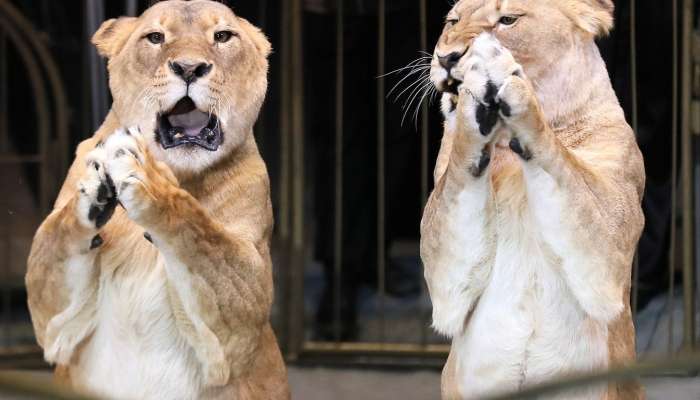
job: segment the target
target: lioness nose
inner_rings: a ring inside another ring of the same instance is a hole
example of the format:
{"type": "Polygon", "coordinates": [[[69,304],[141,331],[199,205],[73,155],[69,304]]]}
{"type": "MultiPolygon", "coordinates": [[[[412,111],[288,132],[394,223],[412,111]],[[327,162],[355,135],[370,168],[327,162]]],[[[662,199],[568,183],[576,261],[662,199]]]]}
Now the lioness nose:
{"type": "Polygon", "coordinates": [[[464,54],[465,53],[453,52],[445,56],[438,56],[439,64],[449,72],[459,61],[464,54]]]}
{"type": "Polygon", "coordinates": [[[212,64],[202,63],[196,63],[180,62],[174,61],[176,62],[169,62],[169,66],[173,73],[181,78],[188,84],[192,83],[197,79],[206,76],[210,72],[212,68],[212,64]]]}

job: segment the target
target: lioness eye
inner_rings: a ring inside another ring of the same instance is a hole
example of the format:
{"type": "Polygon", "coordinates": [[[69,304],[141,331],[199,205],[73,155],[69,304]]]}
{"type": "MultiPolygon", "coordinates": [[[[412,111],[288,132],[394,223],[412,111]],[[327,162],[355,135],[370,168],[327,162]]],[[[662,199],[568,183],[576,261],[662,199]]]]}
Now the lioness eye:
{"type": "Polygon", "coordinates": [[[219,31],[214,34],[214,40],[219,43],[224,43],[229,41],[234,35],[234,33],[230,31],[219,31]]]}
{"type": "Polygon", "coordinates": [[[504,16],[500,18],[499,23],[503,25],[511,25],[515,23],[517,21],[518,17],[514,16],[504,16]]]}
{"type": "Polygon", "coordinates": [[[447,19],[446,22],[448,26],[452,26],[458,23],[460,21],[457,19],[447,19]]]}
{"type": "Polygon", "coordinates": [[[151,43],[156,44],[161,44],[163,43],[165,38],[164,34],[163,34],[159,32],[154,32],[147,35],[146,36],[146,37],[151,43]]]}

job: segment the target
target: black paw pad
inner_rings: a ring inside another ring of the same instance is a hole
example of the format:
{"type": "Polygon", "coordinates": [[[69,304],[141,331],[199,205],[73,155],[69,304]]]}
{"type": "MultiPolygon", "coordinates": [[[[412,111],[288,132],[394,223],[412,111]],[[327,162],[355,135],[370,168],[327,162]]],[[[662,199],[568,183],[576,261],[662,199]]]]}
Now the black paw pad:
{"type": "Polygon", "coordinates": [[[501,113],[505,118],[511,117],[512,113],[512,112],[511,108],[509,104],[505,102],[500,102],[499,105],[501,113]]]}
{"type": "Polygon", "coordinates": [[[115,196],[115,189],[111,178],[107,174],[105,182],[101,183],[98,189],[97,198],[98,203],[104,203],[115,196]]]}
{"type": "Polygon", "coordinates": [[[487,84],[486,91],[483,102],[478,105],[476,111],[476,120],[479,126],[480,133],[484,136],[487,136],[491,133],[498,122],[499,116],[499,106],[496,100],[497,88],[490,80],[487,84]]]}
{"type": "Polygon", "coordinates": [[[94,236],[91,242],[90,249],[91,250],[95,249],[101,246],[104,242],[101,236],[99,234],[94,236]]]}
{"type": "Polygon", "coordinates": [[[489,165],[491,160],[491,156],[488,147],[484,147],[481,157],[478,163],[472,166],[470,170],[471,174],[476,178],[481,177],[489,165]]]}
{"type": "Polygon", "coordinates": [[[497,107],[496,97],[498,92],[498,88],[496,86],[492,81],[488,81],[487,84],[486,91],[484,95],[484,102],[493,107],[497,107]]]}
{"type": "Polygon", "coordinates": [[[93,204],[90,208],[88,214],[89,220],[94,221],[97,228],[101,228],[106,224],[113,214],[117,203],[116,191],[111,177],[107,174],[105,181],[100,184],[97,195],[97,204],[93,204]]]}
{"type": "Polygon", "coordinates": [[[509,145],[512,151],[520,156],[523,160],[528,161],[532,159],[532,154],[526,147],[525,149],[517,138],[512,138],[509,144],[509,145]]]}
{"type": "Polygon", "coordinates": [[[116,201],[111,198],[106,204],[100,205],[95,205],[91,206],[89,211],[88,218],[95,222],[96,228],[102,228],[109,220],[113,214],[115,209],[116,201]]]}

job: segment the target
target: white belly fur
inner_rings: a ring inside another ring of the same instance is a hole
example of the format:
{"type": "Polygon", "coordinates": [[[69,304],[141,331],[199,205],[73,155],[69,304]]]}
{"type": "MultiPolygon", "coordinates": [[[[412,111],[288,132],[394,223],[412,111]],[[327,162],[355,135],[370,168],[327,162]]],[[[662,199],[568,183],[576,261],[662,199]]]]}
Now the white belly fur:
{"type": "Polygon", "coordinates": [[[80,353],[80,359],[71,369],[71,380],[80,388],[103,397],[114,399],[195,399],[200,390],[200,367],[192,349],[176,328],[172,310],[169,303],[164,264],[161,257],[153,269],[145,268],[143,273],[116,274],[105,273],[101,280],[97,328],[80,353]]]}
{"type": "MultiPolygon", "coordinates": [[[[456,363],[456,378],[459,392],[463,398],[474,398],[489,394],[511,392],[533,384],[549,380],[560,374],[574,370],[587,371],[608,365],[607,326],[592,320],[586,316],[565,284],[558,259],[544,248],[540,237],[530,227],[527,215],[516,215],[500,209],[498,219],[498,243],[490,281],[474,310],[462,334],[453,338],[451,351],[456,363]]],[[[560,398],[573,399],[599,399],[603,397],[605,388],[599,386],[585,391],[567,393],[560,398]]]]}

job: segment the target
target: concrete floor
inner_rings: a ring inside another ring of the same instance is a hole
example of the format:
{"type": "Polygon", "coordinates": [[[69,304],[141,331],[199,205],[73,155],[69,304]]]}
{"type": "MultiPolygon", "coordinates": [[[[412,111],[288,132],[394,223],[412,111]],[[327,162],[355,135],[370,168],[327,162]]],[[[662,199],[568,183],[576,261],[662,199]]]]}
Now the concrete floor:
{"type": "Polygon", "coordinates": [[[392,372],[372,370],[314,368],[305,368],[289,367],[289,379],[292,392],[292,399],[307,400],[386,400],[390,399],[413,400],[438,399],[440,392],[440,375],[436,372],[421,371],[405,372],[392,372]]]}
{"type": "MultiPolygon", "coordinates": [[[[426,400],[439,399],[440,391],[440,376],[438,372],[419,371],[399,372],[392,372],[372,370],[311,368],[289,367],[289,378],[292,391],[292,399],[309,400],[389,400],[393,399],[402,400],[426,400]]],[[[700,400],[700,378],[657,378],[644,381],[648,400],[700,400]]]]}
{"type": "MultiPolygon", "coordinates": [[[[440,374],[435,371],[387,371],[372,369],[344,369],[293,367],[289,368],[289,378],[293,400],[428,400],[439,399],[440,391],[440,374]]],[[[644,381],[648,400],[700,400],[700,378],[658,378],[644,381]]],[[[29,377],[39,384],[51,382],[51,375],[47,372],[25,372],[19,374],[25,377],[29,377]]],[[[29,400],[29,397],[2,395],[0,392],[0,400],[29,400]]]]}

